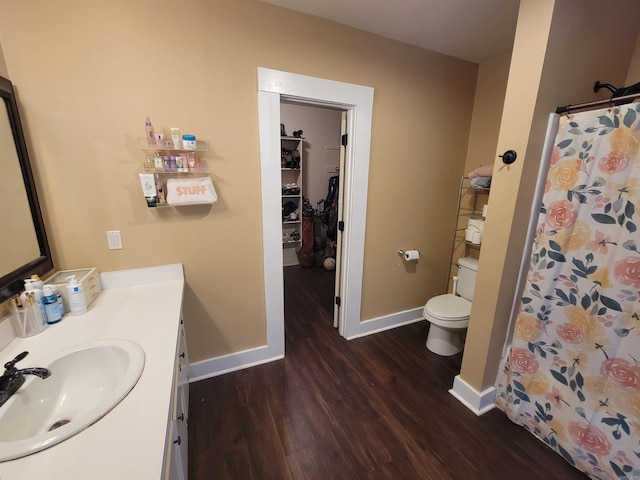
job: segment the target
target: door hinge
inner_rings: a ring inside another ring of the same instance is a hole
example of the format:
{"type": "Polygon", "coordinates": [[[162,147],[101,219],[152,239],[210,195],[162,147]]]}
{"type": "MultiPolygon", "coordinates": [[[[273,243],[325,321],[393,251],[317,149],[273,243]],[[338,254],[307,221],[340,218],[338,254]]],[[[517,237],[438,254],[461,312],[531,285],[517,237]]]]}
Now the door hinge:
{"type": "Polygon", "coordinates": [[[345,227],[344,221],[339,221],[338,223],[338,227],[339,231],[344,232],[344,225],[345,227]]]}
{"type": "Polygon", "coordinates": [[[335,303],[339,308],[341,305],[341,298],[338,296],[336,296],[335,299],[335,303]]]}
{"type": "Polygon", "coordinates": [[[341,138],[341,145],[343,146],[347,146],[348,142],[348,134],[343,134],[341,138]]]}

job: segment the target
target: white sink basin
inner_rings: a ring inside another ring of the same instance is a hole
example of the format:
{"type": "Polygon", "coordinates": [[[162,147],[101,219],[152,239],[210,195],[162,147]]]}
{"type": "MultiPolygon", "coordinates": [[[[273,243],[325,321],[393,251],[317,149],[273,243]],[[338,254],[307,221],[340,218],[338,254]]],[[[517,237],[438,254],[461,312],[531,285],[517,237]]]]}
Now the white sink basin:
{"type": "MultiPolygon", "coordinates": [[[[27,382],[0,408],[0,462],[25,456],[58,444],[88,427],[105,415],[127,396],[140,378],[145,362],[145,353],[137,343],[124,340],[103,340],[78,346],[62,351],[43,359],[37,360],[33,352],[18,364],[16,368],[39,367],[48,368],[52,373],[47,379],[41,379],[31,375],[26,375],[27,382]]],[[[11,359],[3,359],[3,363],[11,359]]]]}

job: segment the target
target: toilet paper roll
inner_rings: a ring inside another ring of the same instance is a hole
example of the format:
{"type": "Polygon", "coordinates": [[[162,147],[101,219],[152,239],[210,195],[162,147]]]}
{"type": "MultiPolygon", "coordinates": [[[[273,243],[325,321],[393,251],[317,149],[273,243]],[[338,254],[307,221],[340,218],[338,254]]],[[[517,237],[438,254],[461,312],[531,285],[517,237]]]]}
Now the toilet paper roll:
{"type": "Polygon", "coordinates": [[[484,227],[484,220],[478,218],[468,219],[468,228],[477,231],[482,231],[484,227]]]}
{"type": "Polygon", "coordinates": [[[482,217],[486,218],[487,214],[488,204],[485,204],[482,209],[482,217]]]}
{"type": "Polygon", "coordinates": [[[404,254],[404,259],[407,261],[417,261],[419,258],[419,251],[415,250],[406,250],[404,254]]]}
{"type": "Polygon", "coordinates": [[[471,228],[467,228],[465,231],[465,240],[468,242],[472,242],[473,234],[473,233],[477,231],[477,230],[471,228]]]}

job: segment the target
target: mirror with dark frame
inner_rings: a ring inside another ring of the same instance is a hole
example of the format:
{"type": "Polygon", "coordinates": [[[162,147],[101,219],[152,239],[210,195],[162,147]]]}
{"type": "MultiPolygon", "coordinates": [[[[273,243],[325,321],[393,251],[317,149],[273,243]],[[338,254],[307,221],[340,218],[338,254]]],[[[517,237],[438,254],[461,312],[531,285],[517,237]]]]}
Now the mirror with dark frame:
{"type": "Polygon", "coordinates": [[[23,289],[25,279],[34,274],[42,276],[53,269],[53,262],[45,230],[18,110],[12,82],[0,76],[0,95],[6,108],[0,108],[0,162],[2,174],[0,176],[0,302],[3,302],[23,289]]]}

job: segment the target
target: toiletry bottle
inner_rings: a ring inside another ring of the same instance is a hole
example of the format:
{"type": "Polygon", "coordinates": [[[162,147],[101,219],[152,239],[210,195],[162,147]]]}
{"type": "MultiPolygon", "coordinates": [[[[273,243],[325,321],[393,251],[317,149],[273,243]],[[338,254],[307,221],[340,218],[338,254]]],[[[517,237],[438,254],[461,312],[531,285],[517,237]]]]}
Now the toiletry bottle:
{"type": "Polygon", "coordinates": [[[33,284],[36,289],[43,290],[44,284],[43,282],[37,274],[34,274],[30,276],[33,284]]]}
{"type": "Polygon", "coordinates": [[[176,127],[171,127],[170,130],[172,138],[172,142],[174,150],[175,149],[181,149],[181,140],[180,129],[176,127]]]}
{"type": "Polygon", "coordinates": [[[149,117],[146,117],[145,125],[146,127],[146,136],[148,144],[149,145],[156,145],[155,133],[149,117]]]}
{"type": "Polygon", "coordinates": [[[143,168],[145,172],[154,172],[155,170],[155,164],[153,158],[149,157],[147,157],[143,165],[143,168]]]}
{"type": "Polygon", "coordinates": [[[45,309],[46,319],[47,324],[51,325],[59,322],[63,319],[58,305],[57,298],[50,285],[48,285],[43,288],[42,304],[43,303],[45,309]]]}
{"type": "Polygon", "coordinates": [[[156,153],[153,160],[154,162],[154,167],[156,171],[160,171],[164,170],[164,165],[162,157],[156,152],[156,153]]]}
{"type": "Polygon", "coordinates": [[[155,174],[155,180],[157,195],[157,203],[162,204],[160,203],[165,203],[165,195],[161,178],[159,174],[155,174]]]}
{"type": "Polygon", "coordinates": [[[36,284],[33,279],[24,279],[24,286],[25,290],[20,296],[20,301],[23,306],[27,304],[27,298],[31,296],[34,298],[34,304],[40,308],[41,312],[41,317],[46,320],[46,314],[44,308],[44,306],[41,301],[43,295],[41,289],[36,288],[36,284]]]}
{"type": "Polygon", "coordinates": [[[74,274],[66,278],[69,282],[66,287],[67,289],[67,293],[71,314],[75,316],[85,314],[87,311],[87,306],[83,286],[79,284],[74,274]]]}
{"type": "Polygon", "coordinates": [[[61,318],[65,313],[65,309],[62,295],[56,285],[49,285],[49,286],[52,290],[53,293],[56,297],[56,303],[59,310],[61,318]]]}

